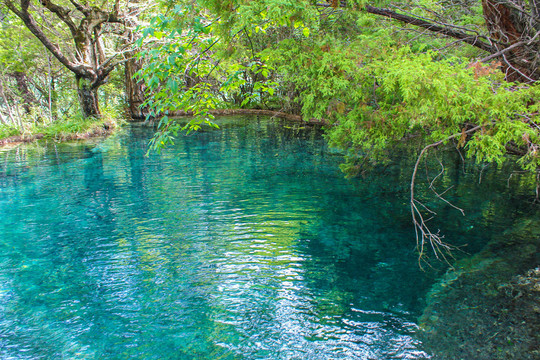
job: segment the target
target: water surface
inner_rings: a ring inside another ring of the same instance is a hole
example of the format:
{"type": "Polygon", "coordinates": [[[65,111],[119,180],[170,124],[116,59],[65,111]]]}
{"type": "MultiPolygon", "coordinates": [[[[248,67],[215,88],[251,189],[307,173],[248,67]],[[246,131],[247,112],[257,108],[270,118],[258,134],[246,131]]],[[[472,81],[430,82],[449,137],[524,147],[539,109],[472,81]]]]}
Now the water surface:
{"type": "MultiPolygon", "coordinates": [[[[408,183],[411,167],[395,165],[379,169],[368,177],[348,181],[337,168],[343,157],[328,149],[317,128],[285,128],[280,121],[249,117],[221,119],[221,129],[204,131],[182,138],[161,153],[144,157],[151,129],[134,127],[108,140],[16,149],[0,153],[0,358],[5,359],[331,359],[423,359],[428,357],[417,338],[417,320],[425,304],[423,299],[438,274],[419,270],[408,209],[408,183]]],[[[466,182],[460,165],[444,178],[457,183],[456,197],[470,192],[470,199],[460,203],[472,209],[466,219],[455,212],[446,213],[449,237],[474,251],[521,212],[516,208],[497,209],[496,203],[508,203],[508,195],[488,190],[478,193],[474,180],[466,182]]]]}

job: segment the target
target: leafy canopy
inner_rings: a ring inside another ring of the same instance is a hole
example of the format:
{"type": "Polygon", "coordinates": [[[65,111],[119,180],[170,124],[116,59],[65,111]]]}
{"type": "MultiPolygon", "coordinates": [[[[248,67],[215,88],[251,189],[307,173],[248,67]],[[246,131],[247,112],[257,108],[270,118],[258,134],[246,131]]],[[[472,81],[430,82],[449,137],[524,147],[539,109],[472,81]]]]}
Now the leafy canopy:
{"type": "MultiPolygon", "coordinates": [[[[212,110],[218,108],[267,108],[301,114],[305,118],[324,119],[329,125],[327,133],[331,144],[345,150],[348,160],[343,169],[353,174],[358,170],[359,160],[383,161],[392,150],[393,143],[413,134],[421,134],[425,145],[450,138],[479,161],[502,162],[507,154],[508,144],[521,151],[520,164],[526,169],[535,171],[539,166],[538,147],[539,142],[538,110],[539,86],[506,83],[496,64],[475,63],[470,46],[454,47],[454,51],[437,49],[451,42],[444,38],[421,38],[406,32],[397,32],[379,18],[355,9],[342,10],[331,7],[317,7],[313,1],[258,0],[254,1],[222,1],[174,2],[166,15],[158,15],[144,30],[139,46],[153,41],[154,47],[140,53],[147,61],[147,65],[139,74],[149,88],[150,96],[146,104],[152,108],[151,116],[161,116],[160,129],[151,145],[156,149],[171,141],[181,130],[197,130],[203,123],[212,124],[212,110]],[[194,114],[193,118],[186,126],[168,116],[183,112],[194,114]],[[481,130],[471,133],[466,131],[479,125],[481,130]]],[[[480,27],[482,23],[480,3],[475,3],[472,7],[452,8],[451,15],[458,24],[480,27]]],[[[430,16],[439,4],[424,1],[413,11],[421,16],[430,16]]]]}

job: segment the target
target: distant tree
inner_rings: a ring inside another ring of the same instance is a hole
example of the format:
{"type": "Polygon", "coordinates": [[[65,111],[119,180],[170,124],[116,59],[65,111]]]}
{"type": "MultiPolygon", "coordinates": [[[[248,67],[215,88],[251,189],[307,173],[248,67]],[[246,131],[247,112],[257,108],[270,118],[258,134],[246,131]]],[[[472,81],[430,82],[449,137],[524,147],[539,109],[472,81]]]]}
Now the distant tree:
{"type": "Polygon", "coordinates": [[[27,31],[19,20],[13,15],[5,13],[1,16],[0,59],[0,99],[0,111],[15,124],[19,124],[19,117],[31,114],[33,110],[40,107],[47,108],[47,104],[42,99],[48,95],[47,86],[43,87],[47,80],[46,58],[36,55],[43,51],[43,46],[27,31]]]}
{"type": "Polygon", "coordinates": [[[83,1],[43,0],[37,3],[30,0],[2,0],[7,8],[19,17],[28,29],[62,65],[75,75],[76,84],[81,111],[84,117],[101,116],[98,97],[98,90],[100,86],[106,83],[111,72],[119,65],[130,61],[130,57],[124,56],[131,51],[132,30],[136,22],[136,17],[140,14],[142,5],[127,1],[121,5],[119,0],[98,2],[94,1],[83,1]]]}

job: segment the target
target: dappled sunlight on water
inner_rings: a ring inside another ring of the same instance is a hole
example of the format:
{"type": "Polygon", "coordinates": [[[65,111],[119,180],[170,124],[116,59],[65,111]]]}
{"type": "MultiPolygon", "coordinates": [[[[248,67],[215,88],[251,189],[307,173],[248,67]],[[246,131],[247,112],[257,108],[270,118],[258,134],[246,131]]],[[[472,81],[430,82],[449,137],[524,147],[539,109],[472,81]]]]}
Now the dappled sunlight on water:
{"type": "MultiPolygon", "coordinates": [[[[152,359],[420,359],[428,357],[415,335],[425,296],[437,273],[419,270],[406,203],[409,172],[394,168],[366,180],[345,180],[337,167],[342,157],[328,150],[317,129],[284,129],[274,120],[250,118],[222,119],[222,128],[178,139],[175,146],[144,158],[151,130],[137,127],[104,142],[69,144],[13,150],[1,154],[0,195],[0,357],[7,359],[63,358],[152,359]]],[[[486,230],[481,227],[470,232],[476,237],[486,230]]]]}

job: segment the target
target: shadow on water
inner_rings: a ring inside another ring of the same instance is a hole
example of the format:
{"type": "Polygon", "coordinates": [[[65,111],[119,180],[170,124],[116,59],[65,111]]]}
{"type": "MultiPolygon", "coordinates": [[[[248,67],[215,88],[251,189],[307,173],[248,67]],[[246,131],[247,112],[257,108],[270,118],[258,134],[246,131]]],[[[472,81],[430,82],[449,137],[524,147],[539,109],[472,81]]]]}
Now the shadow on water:
{"type": "MultiPolygon", "coordinates": [[[[286,127],[278,120],[238,117],[221,119],[221,129],[203,131],[179,138],[174,146],[145,158],[151,129],[136,126],[123,135],[99,143],[49,146],[36,150],[24,148],[0,154],[0,232],[0,357],[5,358],[101,358],[190,359],[194,358],[249,359],[421,359],[429,357],[418,338],[417,319],[425,308],[425,297],[442,269],[419,270],[408,209],[408,183],[414,159],[406,154],[395,164],[375,169],[363,178],[347,180],[337,168],[343,157],[327,148],[318,127],[286,127]]],[[[494,234],[527,212],[492,170],[484,171],[482,186],[477,184],[478,167],[448,158],[454,162],[441,179],[441,186],[456,185],[448,195],[466,209],[467,217],[433,203],[447,237],[472,253],[479,251],[494,234]]]]}

